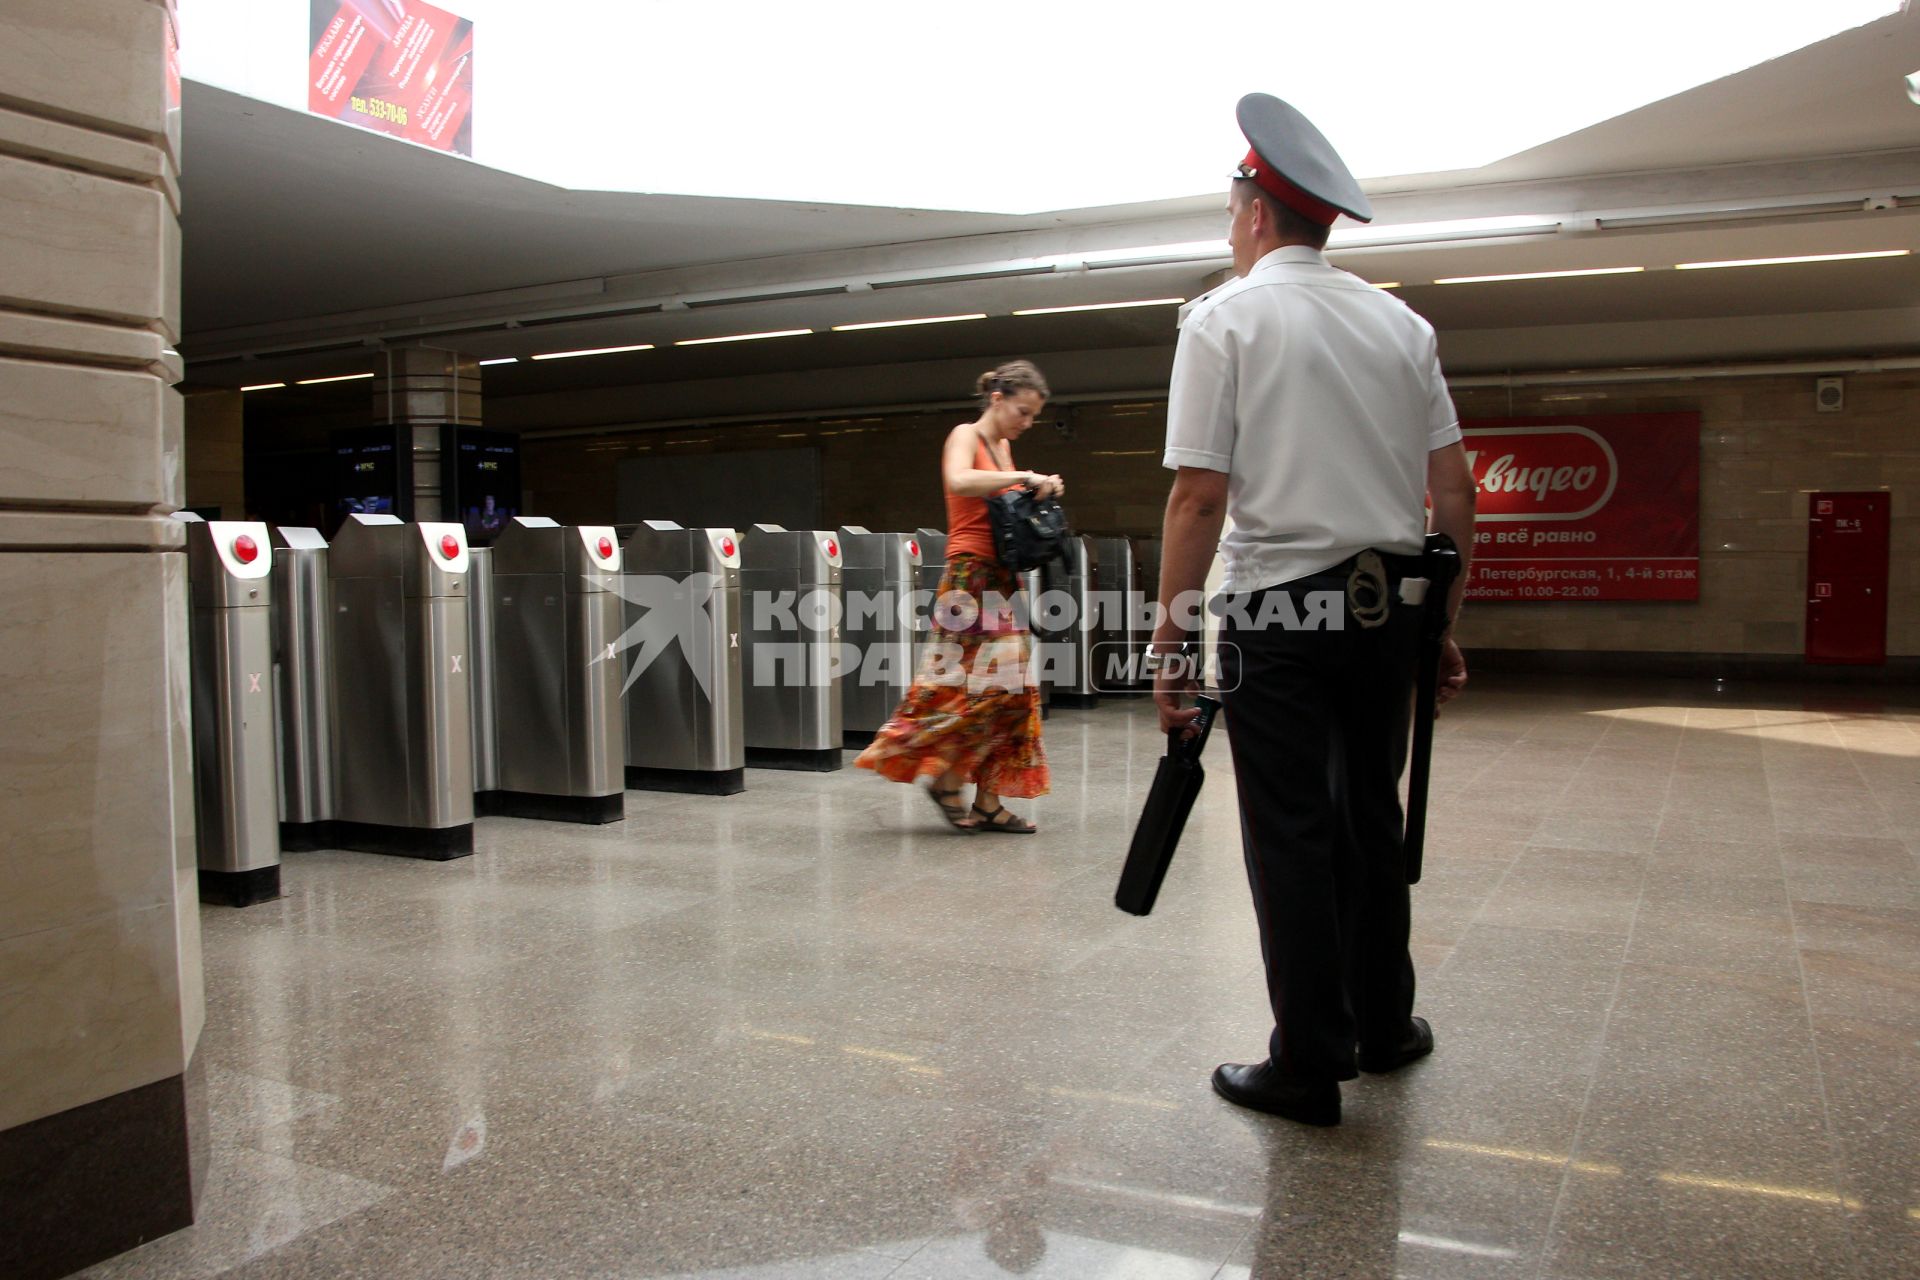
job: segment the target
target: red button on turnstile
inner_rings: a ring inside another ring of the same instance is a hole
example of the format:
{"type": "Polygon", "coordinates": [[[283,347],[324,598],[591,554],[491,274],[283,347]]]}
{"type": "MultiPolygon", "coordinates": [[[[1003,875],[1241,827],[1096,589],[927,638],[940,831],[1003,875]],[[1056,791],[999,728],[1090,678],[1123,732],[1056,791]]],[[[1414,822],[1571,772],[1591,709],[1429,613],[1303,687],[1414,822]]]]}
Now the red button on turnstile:
{"type": "Polygon", "coordinates": [[[235,538],[231,548],[235,557],[242,565],[251,564],[258,556],[258,545],[250,536],[243,534],[235,538]]]}
{"type": "Polygon", "coordinates": [[[456,559],[460,550],[460,541],[453,535],[444,535],[440,542],[440,550],[444,558],[451,560],[456,559]]]}
{"type": "Polygon", "coordinates": [[[829,557],[836,557],[839,553],[837,543],[833,540],[829,539],[825,544],[825,548],[829,557]]]}
{"type": "Polygon", "coordinates": [[[921,553],[916,540],[910,540],[907,545],[909,553],[916,556],[921,553]]]}
{"type": "Polygon", "coordinates": [[[597,547],[599,555],[602,559],[610,559],[613,554],[613,544],[609,538],[603,536],[598,541],[597,547]]]}
{"type": "Polygon", "coordinates": [[[736,545],[733,539],[727,538],[722,540],[721,545],[721,549],[724,556],[730,557],[734,555],[736,551],[736,545]]]}

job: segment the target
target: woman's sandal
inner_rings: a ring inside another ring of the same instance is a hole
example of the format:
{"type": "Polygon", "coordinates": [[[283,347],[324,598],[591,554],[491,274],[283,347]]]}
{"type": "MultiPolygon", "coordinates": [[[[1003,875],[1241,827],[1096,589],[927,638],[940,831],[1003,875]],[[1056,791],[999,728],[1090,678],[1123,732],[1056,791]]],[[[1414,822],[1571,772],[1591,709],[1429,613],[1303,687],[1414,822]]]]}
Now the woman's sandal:
{"type": "Polygon", "coordinates": [[[1036,834],[1038,829],[1035,825],[1005,809],[1004,805],[998,806],[989,813],[975,804],[971,808],[977,820],[971,829],[978,831],[1011,834],[1036,834]]]}
{"type": "Polygon", "coordinates": [[[955,798],[961,795],[961,788],[943,790],[930,786],[927,790],[945,821],[957,831],[971,833],[977,829],[976,824],[968,820],[967,806],[959,803],[955,798]]]}

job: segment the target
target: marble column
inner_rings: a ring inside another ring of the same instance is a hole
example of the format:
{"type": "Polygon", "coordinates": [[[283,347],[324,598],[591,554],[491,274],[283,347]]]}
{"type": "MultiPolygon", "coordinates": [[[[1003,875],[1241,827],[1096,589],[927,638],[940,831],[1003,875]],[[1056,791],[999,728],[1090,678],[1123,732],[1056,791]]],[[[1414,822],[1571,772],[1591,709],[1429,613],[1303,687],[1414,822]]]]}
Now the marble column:
{"type": "Polygon", "coordinates": [[[168,516],[182,503],[179,308],[177,41],[172,0],[6,0],[0,26],[0,448],[0,616],[0,1274],[16,1280],[58,1276],[190,1223],[195,1199],[195,1050],[204,1018],[190,767],[186,567],[179,527],[168,516]]]}
{"type": "Polygon", "coordinates": [[[453,518],[445,513],[442,450],[446,425],[477,427],[481,424],[481,380],[476,358],[437,348],[401,347],[383,353],[386,364],[372,385],[372,422],[381,425],[391,424],[400,429],[400,446],[409,450],[411,484],[412,520],[431,521],[453,518]]]}

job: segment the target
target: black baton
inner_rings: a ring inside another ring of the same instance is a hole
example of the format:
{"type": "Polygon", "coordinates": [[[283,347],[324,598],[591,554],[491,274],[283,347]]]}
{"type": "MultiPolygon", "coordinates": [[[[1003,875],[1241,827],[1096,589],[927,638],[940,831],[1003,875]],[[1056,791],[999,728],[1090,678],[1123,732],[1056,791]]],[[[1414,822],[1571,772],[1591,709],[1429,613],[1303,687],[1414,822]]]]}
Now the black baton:
{"type": "Polygon", "coordinates": [[[1428,585],[1422,607],[1421,642],[1417,659],[1416,688],[1413,710],[1413,733],[1404,845],[1408,885],[1421,879],[1434,724],[1437,713],[1438,672],[1448,620],[1447,605],[1450,589],[1459,572],[1460,559],[1455,542],[1445,532],[1426,535],[1423,560],[1428,585]]]}

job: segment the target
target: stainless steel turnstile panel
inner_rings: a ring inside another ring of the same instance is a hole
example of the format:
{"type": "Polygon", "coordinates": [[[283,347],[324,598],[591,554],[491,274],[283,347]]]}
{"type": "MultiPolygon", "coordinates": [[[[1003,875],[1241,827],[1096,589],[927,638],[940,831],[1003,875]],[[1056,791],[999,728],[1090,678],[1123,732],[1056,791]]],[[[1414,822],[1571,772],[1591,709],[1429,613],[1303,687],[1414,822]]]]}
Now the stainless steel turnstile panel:
{"type": "Polygon", "coordinates": [[[266,524],[187,519],[188,571],[192,612],[190,630],[195,806],[201,893],[206,899],[244,906],[279,895],[279,782],[272,680],[271,541],[266,524]]]}
{"type": "Polygon", "coordinates": [[[916,531],[921,553],[920,566],[917,575],[917,591],[915,605],[915,671],[924,663],[926,647],[931,643],[931,614],[946,567],[946,533],[936,529],[923,527],[916,531]]]}
{"type": "Polygon", "coordinates": [[[1097,691],[1091,678],[1093,647],[1099,637],[1099,618],[1095,598],[1100,582],[1099,556],[1091,538],[1077,535],[1065,540],[1062,558],[1045,567],[1045,583],[1048,593],[1062,592],[1071,604],[1064,627],[1047,641],[1048,660],[1045,668],[1050,678],[1053,702],[1087,705],[1097,700],[1097,691]]]}
{"type": "Polygon", "coordinates": [[[843,561],[842,591],[847,607],[842,632],[848,660],[840,671],[843,731],[849,735],[870,734],[884,724],[909,691],[914,673],[916,632],[913,598],[922,565],[919,536],[905,533],[873,533],[860,526],[844,526],[838,531],[843,561]]]}
{"type": "MultiPolygon", "coordinates": [[[[748,615],[742,631],[746,744],[750,751],[836,753],[841,749],[843,728],[839,680],[834,668],[840,633],[837,601],[841,591],[843,563],[837,533],[823,530],[789,531],[778,525],[756,524],[743,536],[741,582],[748,615]],[[785,598],[790,607],[786,611],[762,605],[785,598]]],[[[829,767],[838,767],[837,754],[829,767]]]]}
{"type": "Polygon", "coordinates": [[[274,663],[280,769],[280,819],[284,825],[309,828],[333,817],[331,595],[327,570],[328,545],[317,529],[283,526],[273,530],[272,603],[274,663]]]}
{"type": "Polygon", "coordinates": [[[679,638],[656,654],[638,646],[627,649],[620,664],[625,679],[626,763],[630,770],[670,774],[727,774],[740,772],[745,762],[744,699],[741,626],[741,561],[738,535],[729,528],[686,529],[667,521],[647,521],[633,528],[622,545],[623,570],[630,584],[622,620],[625,627],[637,627],[656,607],[670,610],[667,630],[679,638]],[[695,645],[708,677],[704,685],[695,677],[694,660],[683,645],[695,645]]]}
{"type": "Polygon", "coordinates": [[[1097,629],[1098,659],[1106,668],[1114,657],[1123,657],[1127,665],[1095,673],[1099,685],[1107,691],[1137,686],[1138,680],[1126,678],[1142,670],[1141,660],[1148,635],[1142,619],[1144,601],[1137,562],[1131,540],[1123,536],[1100,536],[1092,538],[1098,558],[1100,611],[1097,629]]]}
{"type": "Polygon", "coordinates": [[[329,574],[333,597],[335,814],[340,822],[419,831],[442,831],[470,826],[473,819],[473,763],[467,575],[471,562],[461,525],[437,523],[404,524],[389,516],[351,515],[329,551],[329,574]]]}
{"type": "Polygon", "coordinates": [[[621,596],[615,591],[622,558],[611,526],[566,527],[542,517],[520,517],[510,521],[491,548],[492,663],[497,713],[498,790],[516,795],[584,799],[619,795],[625,788],[626,745],[620,666],[613,651],[623,628],[621,596]]]}
{"type": "Polygon", "coordinates": [[[472,726],[474,788],[478,794],[499,788],[499,753],[494,650],[494,610],[492,554],[491,547],[469,547],[468,606],[470,669],[470,714],[472,726]]]}

